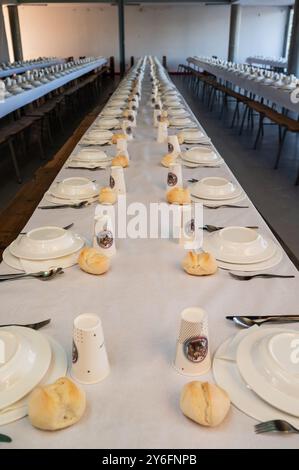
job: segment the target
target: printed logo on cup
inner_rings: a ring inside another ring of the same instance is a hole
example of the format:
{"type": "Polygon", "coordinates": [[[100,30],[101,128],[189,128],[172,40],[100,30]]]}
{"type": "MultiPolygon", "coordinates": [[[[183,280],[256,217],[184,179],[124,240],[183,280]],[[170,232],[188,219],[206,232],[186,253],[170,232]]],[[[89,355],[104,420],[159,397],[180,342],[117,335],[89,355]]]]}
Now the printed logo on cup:
{"type": "Polygon", "coordinates": [[[5,344],[3,340],[0,340],[0,364],[4,364],[5,362],[5,344]]]}
{"type": "Polygon", "coordinates": [[[174,151],[174,147],[173,144],[169,143],[168,144],[168,152],[171,153],[174,151]]]}
{"type": "Polygon", "coordinates": [[[168,175],[167,182],[168,186],[174,186],[178,183],[178,179],[176,175],[177,174],[175,174],[171,172],[169,172],[168,175]]]}
{"type": "Polygon", "coordinates": [[[126,129],[126,133],[130,135],[131,133],[132,135],[132,129],[129,125],[126,129]]]}
{"type": "Polygon", "coordinates": [[[290,358],[292,363],[295,364],[299,364],[299,340],[297,339],[292,341],[291,342],[291,348],[292,350],[290,358]]]}
{"type": "Polygon", "coordinates": [[[115,186],[115,181],[113,177],[114,176],[110,176],[110,187],[112,190],[115,186]]]}
{"type": "Polygon", "coordinates": [[[76,345],[73,339],[72,348],[72,362],[73,364],[77,362],[78,360],[78,350],[76,345]]]}
{"type": "Polygon", "coordinates": [[[134,116],[133,115],[129,115],[128,118],[129,121],[133,122],[134,120],[134,116]]]}
{"type": "Polygon", "coordinates": [[[194,337],[186,340],[184,344],[184,353],[187,359],[192,362],[197,363],[199,363],[203,361],[206,357],[208,353],[208,339],[204,336],[197,336],[199,337],[194,337]]]}
{"type": "Polygon", "coordinates": [[[153,109],[157,110],[160,110],[160,105],[159,104],[155,104],[155,108],[153,109]]]}
{"type": "Polygon", "coordinates": [[[193,217],[192,219],[185,224],[185,234],[190,236],[194,233],[195,229],[195,221],[193,217]]]}
{"type": "Polygon", "coordinates": [[[98,234],[97,237],[97,241],[98,245],[102,248],[107,249],[111,247],[113,243],[113,235],[111,231],[107,230],[104,230],[98,234]]]}

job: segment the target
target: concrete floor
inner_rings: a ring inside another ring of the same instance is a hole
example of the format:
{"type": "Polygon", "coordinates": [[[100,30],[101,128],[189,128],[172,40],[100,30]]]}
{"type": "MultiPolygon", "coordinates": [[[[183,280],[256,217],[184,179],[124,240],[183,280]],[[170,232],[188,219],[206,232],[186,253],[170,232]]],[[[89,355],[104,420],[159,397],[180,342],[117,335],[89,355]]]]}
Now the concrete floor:
{"type": "Polygon", "coordinates": [[[279,169],[274,171],[273,167],[277,150],[278,134],[277,126],[265,126],[265,134],[257,150],[253,150],[257,127],[256,125],[253,134],[249,129],[245,129],[242,136],[238,135],[239,127],[230,128],[233,112],[233,108],[228,111],[222,121],[219,120],[219,105],[215,105],[212,113],[208,109],[207,104],[203,104],[194,94],[187,85],[187,80],[180,76],[173,76],[172,78],[219,151],[259,211],[299,261],[299,186],[294,186],[299,164],[299,136],[291,134],[287,135],[279,169]]]}

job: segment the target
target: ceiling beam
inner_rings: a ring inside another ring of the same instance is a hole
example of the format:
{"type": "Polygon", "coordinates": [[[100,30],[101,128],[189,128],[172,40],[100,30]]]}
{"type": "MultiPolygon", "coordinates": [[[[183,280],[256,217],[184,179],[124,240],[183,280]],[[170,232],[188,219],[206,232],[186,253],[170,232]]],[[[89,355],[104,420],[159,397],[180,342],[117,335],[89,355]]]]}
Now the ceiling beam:
{"type": "MultiPolygon", "coordinates": [[[[118,4],[118,0],[62,0],[45,0],[47,1],[39,0],[1,0],[1,4],[28,4],[32,5],[39,4],[60,4],[77,3],[75,4],[98,3],[111,4],[116,6],[118,4]]],[[[225,5],[232,4],[237,0],[124,0],[124,4],[129,5],[137,5],[147,3],[155,3],[159,4],[168,3],[175,3],[179,4],[192,3],[212,5],[225,5]]]]}

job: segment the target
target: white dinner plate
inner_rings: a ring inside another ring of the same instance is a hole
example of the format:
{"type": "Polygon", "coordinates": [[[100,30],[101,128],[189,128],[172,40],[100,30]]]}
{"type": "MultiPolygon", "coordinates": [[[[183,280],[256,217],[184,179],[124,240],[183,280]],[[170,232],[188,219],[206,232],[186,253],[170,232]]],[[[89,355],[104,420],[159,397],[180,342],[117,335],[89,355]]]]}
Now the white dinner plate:
{"type": "Polygon", "coordinates": [[[75,204],[86,200],[90,203],[97,201],[98,196],[96,195],[95,197],[91,198],[85,198],[79,199],[81,198],[71,199],[65,199],[59,198],[53,195],[49,192],[49,191],[45,193],[44,198],[45,200],[54,204],[60,205],[61,204],[75,204]]]}
{"type": "Polygon", "coordinates": [[[232,357],[226,357],[226,353],[233,340],[237,347],[239,342],[250,330],[241,330],[241,332],[234,335],[219,346],[214,356],[213,365],[213,373],[216,383],[227,392],[233,405],[247,415],[258,421],[264,422],[274,419],[280,419],[285,420],[298,428],[299,426],[299,419],[283,412],[273,407],[262,399],[254,392],[250,388],[242,378],[237,365],[235,351],[232,357]]]}
{"type": "Polygon", "coordinates": [[[75,177],[71,178],[67,178],[61,182],[54,183],[50,186],[49,191],[51,194],[57,198],[64,200],[76,199],[83,200],[94,198],[98,196],[99,192],[99,187],[93,182],[87,178],[79,177],[75,177]],[[73,194],[70,193],[73,192],[73,194]]]}
{"type": "Polygon", "coordinates": [[[20,237],[23,235],[18,236],[16,240],[15,240],[9,245],[9,249],[12,254],[16,257],[36,261],[42,261],[51,259],[52,260],[66,256],[70,255],[79,251],[85,244],[84,239],[77,234],[73,234],[72,242],[68,248],[58,249],[55,251],[55,255],[52,253],[50,258],[49,254],[45,255],[37,254],[33,251],[22,248],[19,244],[20,237]]]}
{"type": "Polygon", "coordinates": [[[210,168],[217,167],[225,162],[224,161],[222,158],[218,158],[220,159],[212,163],[208,162],[196,163],[192,163],[188,161],[181,159],[180,160],[182,165],[183,165],[188,168],[199,168],[204,166],[205,167],[212,167],[210,168]]]}
{"type": "MultiPolygon", "coordinates": [[[[294,374],[287,382],[282,375],[274,375],[268,368],[264,366],[263,360],[260,356],[259,342],[263,339],[275,334],[286,333],[295,334],[298,339],[298,331],[289,329],[279,328],[262,328],[257,331],[254,331],[243,338],[238,347],[236,356],[238,368],[242,377],[252,390],[268,403],[278,409],[286,413],[299,417],[299,376],[294,374]]],[[[289,361],[291,364],[293,350],[290,343],[289,351],[282,350],[280,354],[284,355],[289,354],[289,361]]]]}
{"type": "MultiPolygon", "coordinates": [[[[78,256],[81,248],[76,252],[75,252],[70,255],[56,259],[48,260],[37,261],[27,260],[23,260],[14,256],[10,251],[8,246],[4,251],[2,256],[5,263],[9,266],[17,270],[25,271],[24,267],[30,263],[30,268],[31,266],[30,272],[46,271],[50,269],[60,267],[64,269],[71,267],[77,264],[78,260],[78,256]]],[[[26,272],[29,272],[27,268],[26,272]]]]}
{"type": "MultiPolygon", "coordinates": [[[[61,345],[54,339],[50,336],[46,334],[42,334],[48,341],[50,345],[51,349],[51,361],[48,370],[42,379],[37,385],[46,385],[51,384],[60,378],[66,375],[68,365],[67,364],[67,356],[65,351],[61,345]]],[[[27,404],[29,396],[29,394],[21,399],[5,408],[0,410],[0,426],[13,422],[24,417],[28,414],[28,408],[27,404]]],[[[9,327],[13,329],[18,327],[9,327]]]]}
{"type": "Polygon", "coordinates": [[[78,153],[74,154],[72,159],[74,160],[87,161],[87,162],[94,161],[98,162],[101,161],[108,161],[112,159],[112,158],[107,155],[104,150],[92,148],[86,147],[88,148],[81,148],[78,153]]]}
{"type": "Polygon", "coordinates": [[[213,163],[216,161],[220,159],[220,158],[212,148],[201,146],[196,146],[186,151],[182,152],[182,159],[188,162],[193,163],[213,163]]]}
{"type": "MultiPolygon", "coordinates": [[[[38,332],[30,328],[14,327],[18,329],[14,331],[18,336],[20,340],[20,345],[23,344],[25,349],[29,351],[26,357],[22,356],[21,361],[14,361],[14,354],[7,363],[2,367],[6,368],[5,374],[6,379],[0,384],[0,409],[4,408],[14,403],[22,398],[34,388],[42,379],[49,367],[51,359],[51,349],[48,341],[38,332]]],[[[1,327],[0,336],[7,331],[11,333],[11,327],[7,327],[7,330],[1,327]]],[[[18,345],[18,347],[15,353],[17,355],[20,350],[18,345]]]]}
{"type": "Polygon", "coordinates": [[[115,107],[107,107],[101,112],[101,116],[108,117],[121,117],[123,112],[122,109],[115,107]]]}
{"type": "Polygon", "coordinates": [[[256,273],[271,269],[276,266],[282,261],[283,257],[283,252],[281,248],[277,246],[275,254],[267,260],[259,263],[243,264],[228,263],[221,261],[217,261],[218,267],[233,272],[256,273]]]}
{"type": "Polygon", "coordinates": [[[100,117],[95,123],[94,127],[95,131],[97,129],[101,130],[102,129],[112,129],[119,128],[120,124],[119,120],[117,119],[108,118],[100,117]]]}
{"type": "Polygon", "coordinates": [[[191,193],[191,198],[193,202],[197,202],[209,207],[213,207],[218,206],[222,204],[235,204],[243,201],[247,198],[246,194],[242,191],[241,195],[237,197],[236,198],[218,201],[217,200],[203,199],[192,195],[192,186],[189,188],[191,193]]]}

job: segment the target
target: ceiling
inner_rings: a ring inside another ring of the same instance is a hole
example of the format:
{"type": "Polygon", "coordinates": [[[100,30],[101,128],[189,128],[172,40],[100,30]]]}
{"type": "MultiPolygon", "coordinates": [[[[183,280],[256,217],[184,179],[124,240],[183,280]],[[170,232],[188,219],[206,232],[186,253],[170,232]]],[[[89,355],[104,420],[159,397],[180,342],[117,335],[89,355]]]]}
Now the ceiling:
{"type": "MultiPolygon", "coordinates": [[[[196,3],[204,5],[223,5],[238,4],[246,6],[289,6],[294,4],[294,0],[225,0],[159,0],[123,0],[127,4],[136,4],[145,3],[150,5],[161,4],[194,4],[196,3]]],[[[106,3],[110,4],[112,3],[116,4],[118,0],[95,0],[92,2],[89,0],[48,0],[44,1],[40,0],[0,0],[0,4],[41,4],[45,5],[54,3],[55,4],[67,4],[74,3],[78,4],[80,3],[84,4],[99,3],[106,3]]]]}

